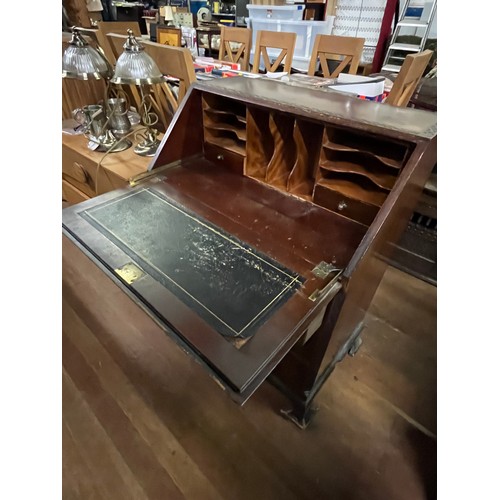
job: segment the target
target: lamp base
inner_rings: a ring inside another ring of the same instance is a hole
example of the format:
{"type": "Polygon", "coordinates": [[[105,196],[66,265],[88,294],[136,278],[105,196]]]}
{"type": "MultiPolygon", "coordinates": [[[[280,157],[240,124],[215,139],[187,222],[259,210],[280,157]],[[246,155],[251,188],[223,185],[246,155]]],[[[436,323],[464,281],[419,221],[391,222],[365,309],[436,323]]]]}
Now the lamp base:
{"type": "Polygon", "coordinates": [[[124,151],[125,150],[132,146],[132,142],[127,139],[117,139],[109,130],[106,133],[96,138],[91,135],[88,137],[91,143],[98,144],[98,148],[93,148],[90,143],[89,148],[94,150],[98,152],[108,152],[112,153],[124,151]]]}
{"type": "Polygon", "coordinates": [[[144,140],[135,146],[134,153],[135,153],[141,156],[151,157],[155,155],[160,143],[156,136],[156,131],[147,130],[146,135],[144,140]]]}

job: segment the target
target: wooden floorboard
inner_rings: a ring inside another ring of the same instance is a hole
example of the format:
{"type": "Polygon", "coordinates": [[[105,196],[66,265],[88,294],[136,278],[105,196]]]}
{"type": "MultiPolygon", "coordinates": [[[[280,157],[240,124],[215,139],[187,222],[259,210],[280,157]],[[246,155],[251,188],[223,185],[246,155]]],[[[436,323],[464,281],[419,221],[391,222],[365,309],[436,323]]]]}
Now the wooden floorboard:
{"type": "Polygon", "coordinates": [[[109,279],[103,282],[101,272],[70,243],[65,243],[63,255],[63,499],[242,499],[328,499],[353,500],[430,499],[435,497],[436,463],[436,288],[390,267],[372,303],[361,347],[355,357],[347,357],[335,370],[315,399],[319,410],[308,429],[302,431],[279,415],[279,409],[287,405],[284,397],[266,382],[242,408],[230,400],[227,394],[109,279]]]}
{"type": "Polygon", "coordinates": [[[67,432],[67,439],[71,441],[80,453],[88,469],[88,473],[80,478],[88,482],[89,477],[93,478],[89,484],[97,486],[105,499],[114,496],[126,499],[130,499],[144,497],[144,492],[135,475],[127,465],[123,457],[118,451],[106,427],[102,425],[90,406],[86,403],[83,393],[79,391],[66,371],[63,369],[63,384],[62,388],[63,400],[63,425],[67,432]]]}

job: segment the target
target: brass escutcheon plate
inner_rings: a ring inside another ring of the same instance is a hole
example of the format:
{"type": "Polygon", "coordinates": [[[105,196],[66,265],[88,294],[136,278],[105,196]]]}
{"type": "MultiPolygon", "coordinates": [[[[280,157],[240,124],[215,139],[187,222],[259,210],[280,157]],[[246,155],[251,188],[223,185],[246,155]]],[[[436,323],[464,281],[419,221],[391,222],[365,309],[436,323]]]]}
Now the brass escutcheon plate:
{"type": "Polygon", "coordinates": [[[126,264],[119,268],[115,269],[116,274],[122,278],[127,284],[131,284],[136,281],[146,273],[134,263],[131,262],[126,264]]]}

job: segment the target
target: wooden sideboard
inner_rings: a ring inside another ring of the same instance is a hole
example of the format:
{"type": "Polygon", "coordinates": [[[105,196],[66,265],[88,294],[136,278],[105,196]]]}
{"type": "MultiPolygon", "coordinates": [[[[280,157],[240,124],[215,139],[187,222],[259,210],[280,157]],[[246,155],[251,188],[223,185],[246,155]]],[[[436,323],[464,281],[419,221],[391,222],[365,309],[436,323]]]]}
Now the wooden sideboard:
{"type": "Polygon", "coordinates": [[[87,147],[88,139],[81,135],[62,134],[62,200],[71,204],[78,203],[115,189],[125,187],[129,179],[146,171],[152,158],[139,156],[133,152],[133,146],[122,152],[108,154],[104,157],[105,153],[93,151],[87,147]]]}

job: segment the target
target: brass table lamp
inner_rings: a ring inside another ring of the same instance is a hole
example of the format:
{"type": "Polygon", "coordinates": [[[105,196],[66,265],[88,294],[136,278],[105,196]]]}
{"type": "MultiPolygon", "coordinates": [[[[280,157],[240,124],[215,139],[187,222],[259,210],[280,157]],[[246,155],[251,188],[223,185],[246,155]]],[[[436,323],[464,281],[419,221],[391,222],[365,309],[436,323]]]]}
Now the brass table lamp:
{"type": "Polygon", "coordinates": [[[93,144],[97,144],[96,151],[120,152],[131,146],[131,142],[126,138],[119,139],[114,135],[109,125],[110,120],[116,115],[128,112],[108,107],[108,101],[116,102],[118,98],[123,99],[118,91],[112,91],[110,85],[110,81],[113,75],[113,68],[98,45],[98,49],[92,48],[80,32],[87,32],[90,36],[94,36],[92,32],[73,27],[71,40],[63,55],[62,62],[62,77],[87,81],[93,79],[98,80],[102,79],[106,81],[106,88],[103,106],[92,104],[76,111],[82,118],[85,129],[85,135],[93,144]],[[110,99],[112,92],[116,98],[110,99]]]}
{"type": "Polygon", "coordinates": [[[111,83],[120,84],[135,85],[139,87],[141,96],[140,113],[142,122],[146,129],[141,141],[134,149],[135,153],[142,156],[154,156],[160,143],[157,137],[159,132],[153,127],[158,121],[158,115],[151,111],[152,105],[151,96],[149,90],[149,86],[155,84],[162,83],[166,81],[155,62],[144,50],[144,46],[140,44],[134,36],[132,31],[129,28],[127,41],[124,45],[124,51],[120,56],[116,62],[114,75],[111,79],[111,83]]]}

